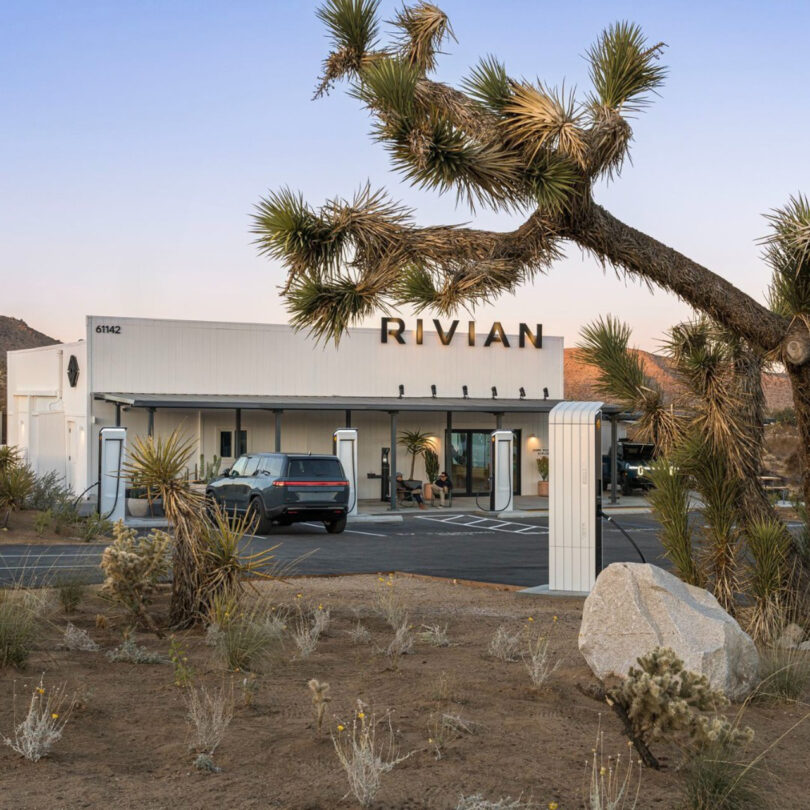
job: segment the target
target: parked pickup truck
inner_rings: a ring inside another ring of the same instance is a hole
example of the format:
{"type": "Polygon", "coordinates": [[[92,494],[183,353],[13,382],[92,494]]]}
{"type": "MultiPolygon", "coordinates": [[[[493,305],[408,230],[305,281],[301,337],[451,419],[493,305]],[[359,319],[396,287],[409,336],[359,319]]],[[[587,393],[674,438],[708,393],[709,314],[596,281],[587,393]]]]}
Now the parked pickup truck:
{"type": "MultiPolygon", "coordinates": [[[[654,445],[624,440],[620,440],[617,446],[617,478],[623,494],[628,495],[635,489],[649,490],[653,487],[652,481],[647,477],[647,470],[654,459],[654,445]]],[[[610,454],[602,456],[602,475],[603,485],[606,489],[611,483],[611,473],[610,454]]]]}
{"type": "Polygon", "coordinates": [[[206,489],[206,496],[228,512],[241,515],[248,513],[256,523],[255,533],[268,534],[273,525],[289,525],[296,522],[309,521],[322,522],[330,534],[344,532],[349,507],[349,483],[340,462],[335,456],[298,454],[259,453],[243,455],[220,477],[209,483],[206,489]]]}

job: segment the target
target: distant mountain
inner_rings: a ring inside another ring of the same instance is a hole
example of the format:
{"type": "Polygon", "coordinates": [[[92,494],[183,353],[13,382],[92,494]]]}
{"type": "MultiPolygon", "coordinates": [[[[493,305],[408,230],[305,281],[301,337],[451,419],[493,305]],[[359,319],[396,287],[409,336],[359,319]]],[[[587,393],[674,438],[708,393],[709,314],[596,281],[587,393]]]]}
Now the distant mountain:
{"type": "Polygon", "coordinates": [[[21,319],[0,315],[0,413],[7,409],[6,395],[7,379],[6,367],[7,361],[5,352],[15,350],[33,348],[55,344],[60,342],[30,327],[21,319]]]}
{"type": "MultiPolygon", "coordinates": [[[[565,398],[577,400],[592,400],[598,398],[595,389],[596,373],[592,367],[582,361],[579,349],[574,348],[564,350],[564,370],[565,398]]],[[[669,362],[665,357],[640,350],[636,350],[641,359],[645,373],[660,384],[666,395],[670,398],[677,396],[679,385],[669,362]]],[[[767,410],[772,411],[793,407],[791,387],[786,373],[763,373],[762,378],[767,410]]]]}

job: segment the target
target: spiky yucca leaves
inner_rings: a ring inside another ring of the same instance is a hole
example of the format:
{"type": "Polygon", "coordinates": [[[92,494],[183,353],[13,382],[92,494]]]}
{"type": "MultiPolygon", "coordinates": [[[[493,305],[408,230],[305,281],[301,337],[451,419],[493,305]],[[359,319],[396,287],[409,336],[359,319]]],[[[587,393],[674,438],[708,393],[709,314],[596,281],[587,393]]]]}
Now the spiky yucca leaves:
{"type": "Polygon", "coordinates": [[[328,91],[334,82],[347,75],[351,75],[357,72],[367,60],[369,52],[375,47],[378,28],[376,17],[379,0],[327,0],[315,13],[325,25],[332,42],[332,50],[324,62],[322,75],[316,93],[316,97],[328,91]]]}
{"type": "Polygon", "coordinates": [[[639,26],[626,22],[613,24],[602,33],[597,41],[587,52],[590,74],[595,93],[594,102],[617,111],[622,110],[637,113],[650,103],[650,93],[654,93],[662,84],[668,71],[658,62],[665,43],[649,45],[639,26]]]}
{"type": "Polygon", "coordinates": [[[17,465],[22,461],[22,453],[16,446],[0,446],[0,472],[17,465]]]}
{"type": "Polygon", "coordinates": [[[406,6],[396,15],[394,23],[401,31],[399,42],[399,50],[403,59],[422,73],[434,70],[436,66],[436,55],[446,38],[455,39],[448,17],[436,6],[426,2],[420,2],[412,6],[406,6]]]}
{"type": "Polygon", "coordinates": [[[35,487],[36,477],[33,471],[28,465],[17,460],[13,463],[9,462],[6,466],[0,467],[0,527],[6,528],[11,513],[25,508],[25,504],[35,487]]]}
{"type": "Polygon", "coordinates": [[[668,459],[661,456],[648,469],[647,475],[654,485],[648,496],[653,512],[661,527],[659,537],[666,557],[670,560],[678,577],[689,584],[701,587],[705,585],[705,577],[696,558],[693,542],[693,532],[689,520],[690,495],[689,490],[689,478],[668,459]]]}
{"type": "Polygon", "coordinates": [[[631,331],[629,326],[609,315],[583,327],[581,334],[582,338],[578,346],[584,361],[593,367],[597,374],[596,382],[597,390],[601,395],[615,399],[630,411],[637,411],[640,415],[638,429],[639,439],[653,443],[659,453],[667,454],[672,450],[682,434],[683,426],[672,408],[665,403],[663,391],[659,384],[645,374],[639,353],[629,349],[631,331]]]}
{"type": "Polygon", "coordinates": [[[503,126],[511,140],[521,145],[532,160],[542,150],[549,150],[571,159],[581,166],[585,166],[587,142],[585,133],[581,127],[582,112],[578,109],[572,92],[566,94],[564,88],[558,92],[552,89],[521,83],[515,85],[510,99],[503,105],[503,126]]]}
{"type": "Polygon", "coordinates": [[[481,59],[477,65],[473,68],[469,77],[463,80],[462,85],[469,96],[489,111],[498,114],[502,113],[507,103],[511,100],[513,92],[513,84],[509,78],[504,65],[491,55],[481,59]]]}
{"type": "Polygon", "coordinates": [[[781,521],[764,521],[751,524],[746,529],[746,539],[750,557],[746,567],[746,592],[754,598],[754,604],[748,619],[747,631],[757,640],[767,644],[774,642],[789,620],[787,614],[790,607],[790,597],[787,585],[790,573],[789,568],[790,537],[781,521]]]}
{"type": "Polygon", "coordinates": [[[177,428],[165,440],[161,437],[135,438],[129,448],[129,457],[125,465],[126,474],[130,477],[133,486],[146,488],[150,496],[162,498],[165,513],[173,534],[173,570],[170,624],[176,628],[188,627],[203,616],[201,600],[205,561],[203,552],[204,504],[203,496],[190,489],[185,473],[196,450],[196,444],[190,437],[185,439],[177,428]]]}
{"type": "Polygon", "coordinates": [[[805,195],[791,196],[788,205],[767,215],[773,231],[764,241],[766,245],[765,257],[772,269],[772,277],[769,294],[769,303],[773,310],[787,317],[798,318],[806,323],[810,322],[810,201],[805,195]]]}

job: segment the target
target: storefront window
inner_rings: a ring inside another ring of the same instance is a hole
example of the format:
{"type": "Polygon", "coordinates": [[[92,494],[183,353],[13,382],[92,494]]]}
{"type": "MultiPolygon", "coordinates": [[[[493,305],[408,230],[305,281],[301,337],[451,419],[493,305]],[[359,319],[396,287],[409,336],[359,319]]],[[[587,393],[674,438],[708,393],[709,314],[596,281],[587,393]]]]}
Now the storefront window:
{"type": "Polygon", "coordinates": [[[239,437],[239,447],[238,452],[234,455],[232,441],[233,431],[220,431],[220,458],[228,458],[245,454],[247,453],[247,430],[241,430],[239,437]]]}

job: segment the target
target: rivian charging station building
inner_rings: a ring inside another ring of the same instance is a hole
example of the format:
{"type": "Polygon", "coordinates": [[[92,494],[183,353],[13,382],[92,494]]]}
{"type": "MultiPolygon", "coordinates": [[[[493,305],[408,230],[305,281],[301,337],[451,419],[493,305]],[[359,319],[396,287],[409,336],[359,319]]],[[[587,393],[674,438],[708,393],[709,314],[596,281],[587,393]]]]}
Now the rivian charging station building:
{"type": "MultiPolygon", "coordinates": [[[[98,479],[98,435],[102,426],[124,426],[129,438],[165,435],[177,427],[197,444],[190,475],[202,455],[207,463],[220,456],[223,470],[242,452],[275,451],[330,453],[334,430],[348,426],[358,430],[358,498],[381,500],[385,487],[381,475],[384,453],[408,478],[411,458],[394,440],[403,430],[429,433],[442,466],[452,476],[455,494],[486,493],[488,486],[490,433],[498,427],[515,431],[513,489],[515,494],[536,494],[538,455],[549,448],[548,413],[563,396],[563,339],[544,335],[538,323],[521,324],[515,334],[507,334],[499,322],[382,318],[378,328],[353,328],[337,345],[320,343],[286,325],[252,324],[89,316],[83,341],[8,353],[8,444],[19,446],[36,472],[57,471],[77,494],[98,479]]],[[[414,478],[426,478],[421,460],[417,460],[414,478]]]]}

